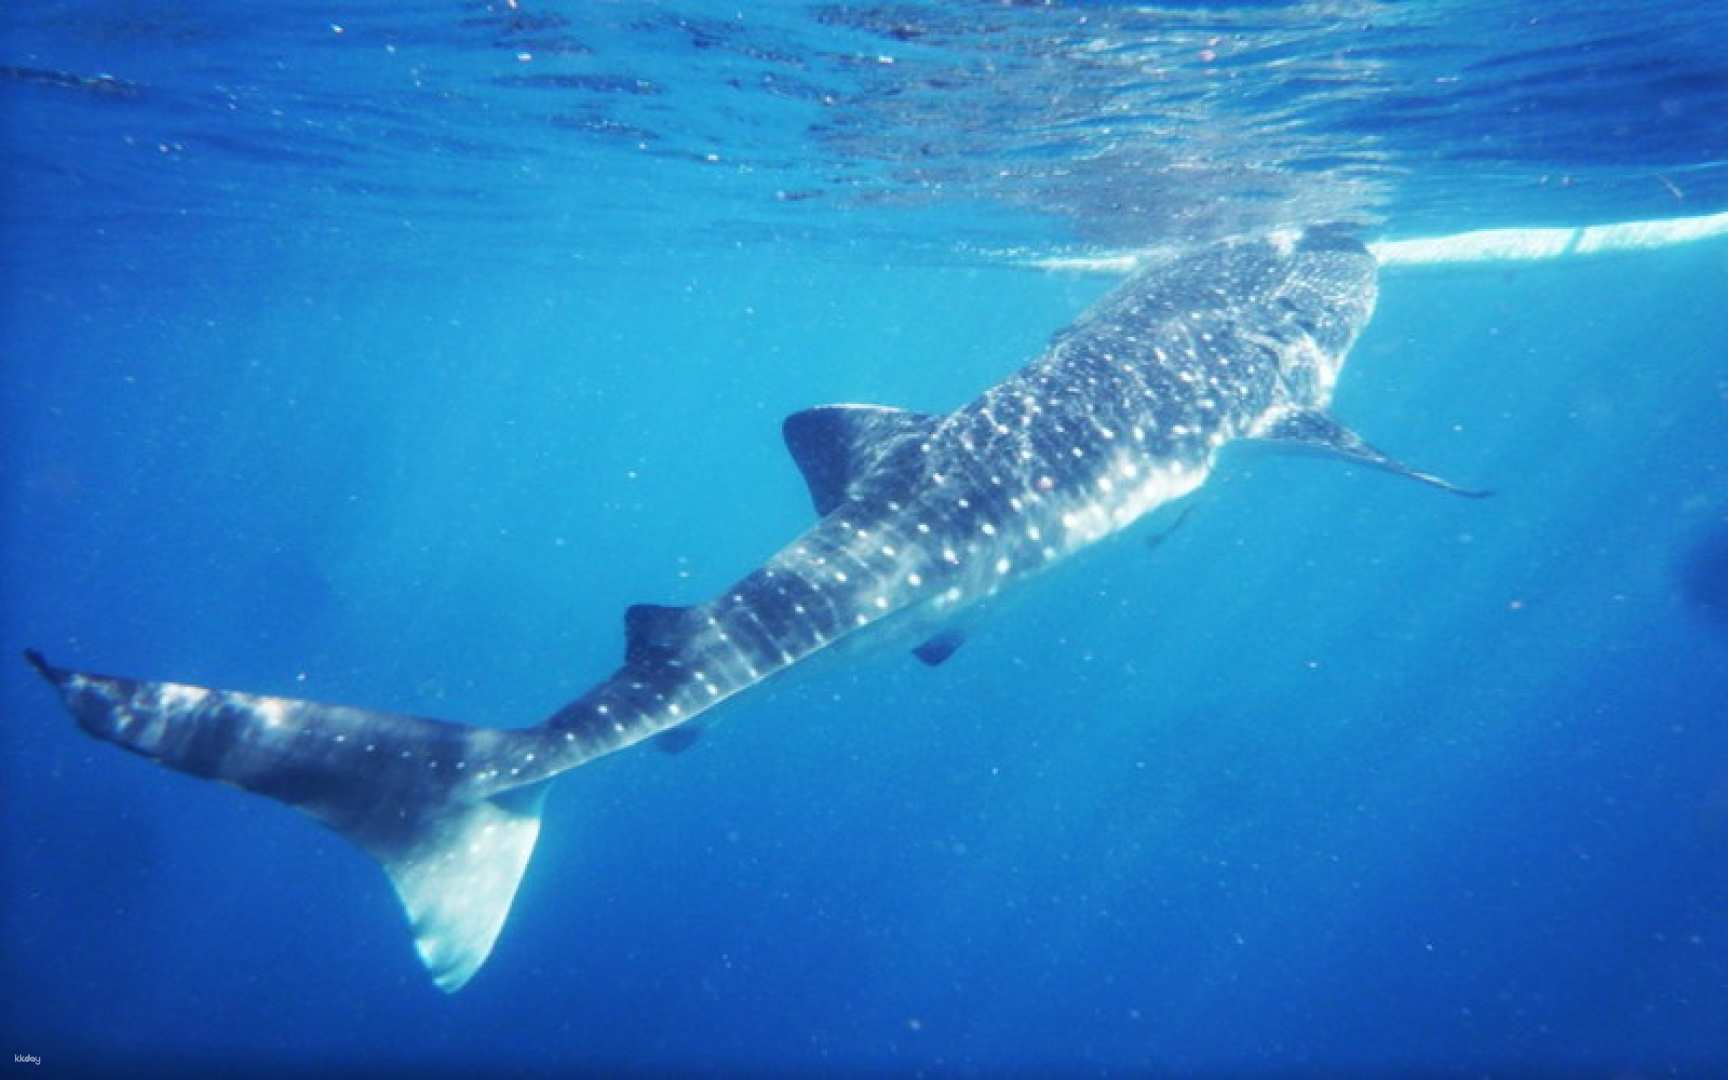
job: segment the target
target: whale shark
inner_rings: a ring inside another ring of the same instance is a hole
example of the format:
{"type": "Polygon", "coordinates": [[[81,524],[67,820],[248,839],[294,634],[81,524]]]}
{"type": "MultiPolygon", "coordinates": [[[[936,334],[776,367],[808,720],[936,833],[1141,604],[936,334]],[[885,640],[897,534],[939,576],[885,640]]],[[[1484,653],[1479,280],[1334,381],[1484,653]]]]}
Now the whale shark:
{"type": "Polygon", "coordinates": [[[1143,267],[1085,312],[1026,366],[950,414],[934,415],[876,405],[827,405],[795,413],[783,422],[784,441],[808,488],[817,521],[718,596],[693,606],[635,605],[624,612],[624,660],[614,673],[534,727],[499,729],[268,695],[103,675],[56,666],[34,649],[25,654],[86,732],[181,772],[220,781],[283,802],[343,834],[381,864],[407,913],[419,957],[436,986],[451,993],[469,981],[493,950],[535,845],[548,785],[577,766],[653,738],[679,750],[715,708],[838,645],[893,632],[907,636],[919,661],[939,666],[964,644],[958,620],[969,608],[1119,533],[1201,487],[1225,445],[1246,440],[1318,452],[1409,477],[1456,494],[1482,495],[1391,459],[1327,412],[1341,367],[1375,308],[1378,264],[1358,239],[1336,228],[1315,228],[1211,244],[1143,267]]]}

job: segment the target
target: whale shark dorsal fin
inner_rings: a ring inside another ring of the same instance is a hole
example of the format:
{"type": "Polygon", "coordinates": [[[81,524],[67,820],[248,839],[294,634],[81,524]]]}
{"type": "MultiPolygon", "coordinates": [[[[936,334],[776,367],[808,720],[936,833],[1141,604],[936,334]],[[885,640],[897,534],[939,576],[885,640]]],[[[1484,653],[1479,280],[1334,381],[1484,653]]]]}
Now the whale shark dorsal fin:
{"type": "Polygon", "coordinates": [[[790,414],[783,423],[784,440],[808,487],[817,513],[824,517],[846,501],[864,493],[860,485],[871,487],[873,493],[889,497],[894,478],[884,474],[897,449],[925,436],[939,422],[939,418],[902,409],[876,405],[842,404],[821,406],[790,414]]]}
{"type": "Polygon", "coordinates": [[[691,608],[645,604],[639,604],[628,607],[625,614],[626,663],[635,666],[652,665],[655,661],[675,655],[692,633],[691,608]]]}
{"type": "Polygon", "coordinates": [[[1253,437],[1267,442],[1316,450],[1412,479],[1464,497],[1483,498],[1491,495],[1490,491],[1463,488],[1441,477],[1411,468],[1375,448],[1360,436],[1323,411],[1303,408],[1290,410],[1275,417],[1253,437]]]}

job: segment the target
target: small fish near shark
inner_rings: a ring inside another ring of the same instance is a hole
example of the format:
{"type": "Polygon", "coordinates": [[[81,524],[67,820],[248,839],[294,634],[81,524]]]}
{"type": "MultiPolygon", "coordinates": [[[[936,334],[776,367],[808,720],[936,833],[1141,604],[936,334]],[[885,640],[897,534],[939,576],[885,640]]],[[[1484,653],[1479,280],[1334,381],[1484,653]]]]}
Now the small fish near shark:
{"type": "Polygon", "coordinates": [[[1311,230],[1215,244],[1140,270],[1086,312],[1030,364],[951,414],[933,415],[871,405],[822,406],[788,416],[782,432],[819,515],[814,525],[719,596],[691,607],[636,605],[625,612],[625,660],[616,672],[533,728],[504,730],[279,697],[85,673],[54,665],[33,649],[25,655],[87,732],[181,772],[222,781],[285,802],[342,834],[380,862],[407,912],[419,956],[437,986],[452,993],[468,982],[493,949],[535,845],[550,781],[581,764],[658,736],[674,751],[689,743],[690,722],[829,647],[895,625],[941,627],[914,651],[926,664],[942,664],[962,643],[952,624],[962,610],[1109,537],[1202,485],[1222,447],[1236,440],[1256,440],[1331,454],[1464,495],[1482,495],[1398,464],[1326,413],[1340,369],[1377,302],[1377,262],[1358,240],[1336,229],[1311,230]]]}

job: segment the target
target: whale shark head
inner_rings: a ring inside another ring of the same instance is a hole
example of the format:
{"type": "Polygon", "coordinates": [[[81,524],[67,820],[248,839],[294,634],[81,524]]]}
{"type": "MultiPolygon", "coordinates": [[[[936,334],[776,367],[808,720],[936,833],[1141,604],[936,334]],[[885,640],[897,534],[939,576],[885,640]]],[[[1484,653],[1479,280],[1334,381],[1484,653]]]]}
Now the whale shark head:
{"type": "Polygon", "coordinates": [[[1280,351],[1281,378],[1292,398],[1309,405],[1323,406],[1328,402],[1349,349],[1371,317],[1377,298],[1377,264],[1372,254],[1349,230],[1338,226],[1312,226],[1298,234],[1274,237],[1270,244],[1287,266],[1271,308],[1278,323],[1274,334],[1288,345],[1280,351]]]}

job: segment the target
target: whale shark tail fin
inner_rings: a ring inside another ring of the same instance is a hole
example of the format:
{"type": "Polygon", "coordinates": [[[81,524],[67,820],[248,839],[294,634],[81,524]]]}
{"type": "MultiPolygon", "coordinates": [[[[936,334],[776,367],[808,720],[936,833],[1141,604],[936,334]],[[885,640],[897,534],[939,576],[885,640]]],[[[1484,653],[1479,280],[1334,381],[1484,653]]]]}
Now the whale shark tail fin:
{"type": "Polygon", "coordinates": [[[319,820],[370,853],[384,868],[406,911],[420,958],[437,986],[449,993],[463,986],[487,958],[502,927],[537,839],[549,771],[530,774],[522,763],[533,760],[542,737],[537,731],[504,731],[298,700],[91,674],[55,667],[32,649],[25,658],[53,686],[84,731],[183,773],[217,780],[278,800],[319,820]]]}

